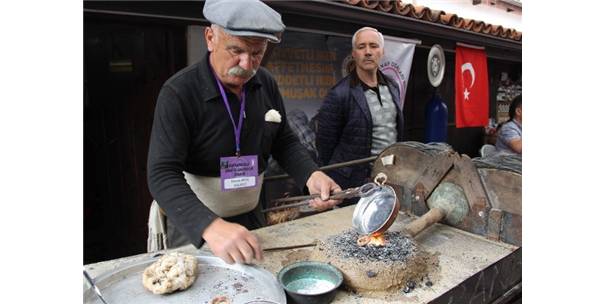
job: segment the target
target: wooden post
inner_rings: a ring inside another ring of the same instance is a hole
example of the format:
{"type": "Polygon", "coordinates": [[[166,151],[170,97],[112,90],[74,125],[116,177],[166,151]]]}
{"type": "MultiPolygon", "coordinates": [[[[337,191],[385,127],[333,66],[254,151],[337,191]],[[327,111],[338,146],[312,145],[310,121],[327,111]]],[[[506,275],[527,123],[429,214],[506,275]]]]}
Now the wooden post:
{"type": "Polygon", "coordinates": [[[414,237],[421,232],[427,228],[435,223],[439,222],[440,220],[446,216],[446,212],[445,212],[440,208],[432,208],[426,213],[413,221],[406,226],[405,229],[410,235],[412,237],[414,237]]]}

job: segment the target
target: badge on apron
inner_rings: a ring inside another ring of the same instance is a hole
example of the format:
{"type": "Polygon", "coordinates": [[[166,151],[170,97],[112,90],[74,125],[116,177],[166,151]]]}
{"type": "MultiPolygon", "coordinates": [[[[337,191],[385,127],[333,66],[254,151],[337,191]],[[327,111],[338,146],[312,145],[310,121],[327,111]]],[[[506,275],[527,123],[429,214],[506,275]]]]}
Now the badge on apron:
{"type": "Polygon", "coordinates": [[[257,185],[258,167],[257,155],[246,155],[248,156],[230,157],[220,157],[221,189],[223,192],[245,188],[255,187],[257,185]]]}

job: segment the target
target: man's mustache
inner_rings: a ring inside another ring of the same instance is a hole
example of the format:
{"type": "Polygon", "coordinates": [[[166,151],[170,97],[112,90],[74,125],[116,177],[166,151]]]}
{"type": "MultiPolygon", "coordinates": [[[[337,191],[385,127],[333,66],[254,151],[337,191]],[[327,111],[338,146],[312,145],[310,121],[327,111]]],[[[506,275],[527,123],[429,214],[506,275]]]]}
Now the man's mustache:
{"type": "Polygon", "coordinates": [[[239,66],[234,66],[228,70],[228,75],[233,76],[241,77],[245,78],[249,78],[255,75],[257,71],[255,70],[257,69],[248,70],[244,69],[239,66]]]}

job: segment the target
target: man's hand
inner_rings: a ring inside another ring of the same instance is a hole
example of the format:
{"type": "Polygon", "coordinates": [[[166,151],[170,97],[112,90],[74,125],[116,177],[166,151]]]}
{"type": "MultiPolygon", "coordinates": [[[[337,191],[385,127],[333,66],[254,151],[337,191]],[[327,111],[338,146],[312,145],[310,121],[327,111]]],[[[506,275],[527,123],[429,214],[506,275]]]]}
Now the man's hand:
{"type": "Polygon", "coordinates": [[[214,255],[219,257],[229,264],[238,263],[252,264],[253,258],[259,261],[263,260],[262,250],[256,236],[244,227],[238,224],[228,222],[220,218],[216,218],[202,233],[202,237],[207,243],[214,255]]]}
{"type": "Polygon", "coordinates": [[[310,204],[311,207],[317,210],[324,210],[332,207],[341,202],[341,200],[327,200],[331,193],[341,191],[341,187],[335,183],[332,179],[322,172],[320,171],[316,171],[311,174],[306,184],[309,190],[310,194],[320,193],[320,197],[313,200],[310,204]]]}

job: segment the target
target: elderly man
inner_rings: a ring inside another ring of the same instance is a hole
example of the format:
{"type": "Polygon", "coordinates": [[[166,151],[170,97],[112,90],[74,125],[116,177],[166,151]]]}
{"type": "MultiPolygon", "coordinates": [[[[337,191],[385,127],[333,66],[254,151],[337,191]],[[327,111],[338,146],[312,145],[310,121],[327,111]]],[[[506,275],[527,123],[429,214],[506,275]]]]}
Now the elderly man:
{"type": "MultiPolygon", "coordinates": [[[[378,154],[384,149],[395,142],[403,140],[403,119],[399,101],[398,85],[379,70],[380,61],[384,53],[384,40],[382,35],[378,30],[368,27],[363,27],[354,34],[352,40],[352,56],[355,63],[355,69],[346,77],[338,82],[328,93],[318,114],[318,132],[316,136],[316,144],[321,165],[326,165],[364,158],[378,154]]],[[[340,168],[327,172],[342,188],[358,186],[366,182],[370,174],[370,165],[365,164],[340,168]]],[[[356,201],[352,199],[349,203],[356,201]]]]}
{"type": "Polygon", "coordinates": [[[338,201],[328,200],[329,192],[342,190],[337,184],[318,169],[287,124],[283,101],[274,78],[260,65],[269,41],[275,43],[279,42],[284,26],[278,13],[258,0],[207,0],[204,6],[203,15],[213,24],[204,31],[208,52],[201,61],[178,72],[165,83],[158,96],[151,136],[148,159],[148,184],[155,201],[150,211],[150,235],[148,250],[176,247],[190,243],[199,248],[206,242],[214,254],[229,263],[252,263],[253,259],[262,260],[262,249],[256,236],[249,230],[260,226],[261,219],[255,216],[264,172],[271,154],[301,186],[307,186],[311,193],[321,193],[321,198],[312,202],[311,206],[317,209],[325,209],[334,206],[338,201]],[[166,228],[160,214],[167,216],[166,228]]]}

